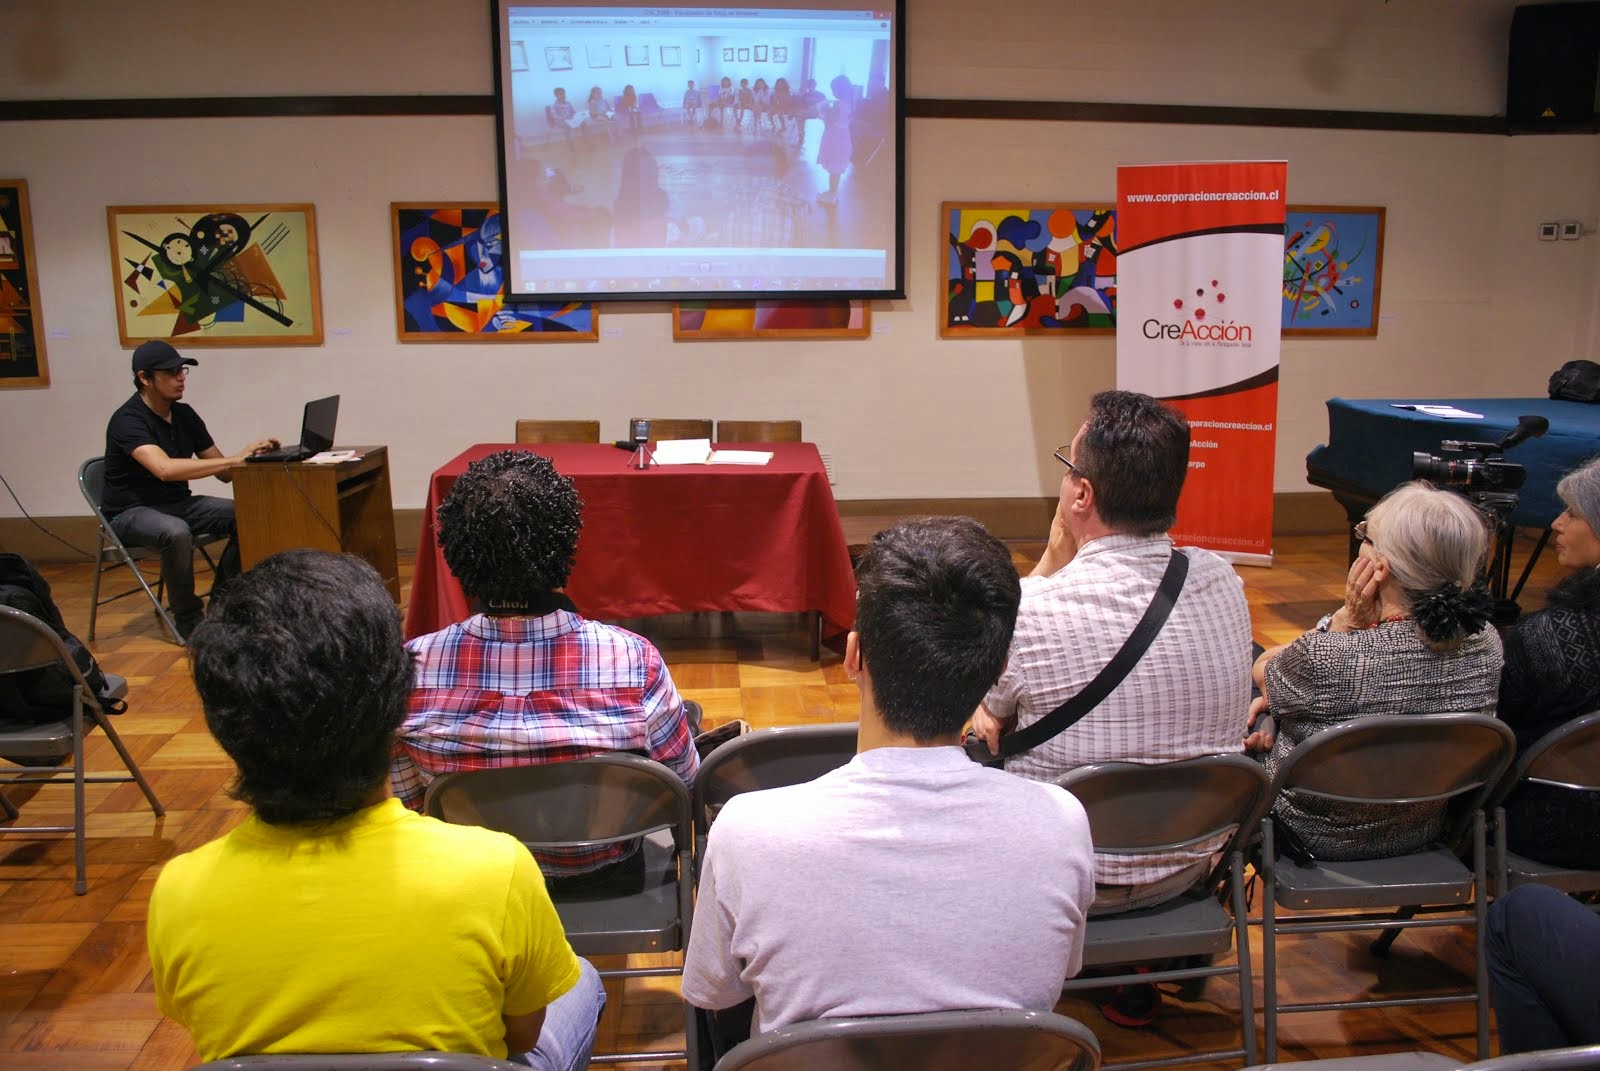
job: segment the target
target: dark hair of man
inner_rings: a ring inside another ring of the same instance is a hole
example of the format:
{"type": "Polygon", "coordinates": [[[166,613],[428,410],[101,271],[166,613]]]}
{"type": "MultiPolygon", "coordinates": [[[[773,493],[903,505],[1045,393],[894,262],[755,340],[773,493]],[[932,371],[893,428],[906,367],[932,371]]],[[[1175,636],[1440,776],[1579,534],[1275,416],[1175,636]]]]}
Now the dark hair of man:
{"type": "Polygon", "coordinates": [[[1190,428],[1184,416],[1149,395],[1117,390],[1097,393],[1091,400],[1091,412],[1072,461],[1093,488],[1099,519],[1114,531],[1142,535],[1163,534],[1175,524],[1178,501],[1187,472],[1190,444],[1190,428]]]}
{"type": "Polygon", "coordinates": [[[582,504],[570,480],[558,473],[549,459],[529,451],[500,451],[473,463],[454,485],[437,510],[437,536],[447,565],[469,597],[482,601],[488,609],[542,611],[550,593],[565,586],[573,566],[580,529],[582,504]]]}
{"type": "Polygon", "coordinates": [[[905,520],[876,536],[858,568],[856,625],[862,657],[869,673],[877,709],[889,729],[923,743],[958,732],[1006,666],[1020,599],[1019,575],[1006,548],[975,520],[962,517],[924,517],[905,520]]]}
{"type": "Polygon", "coordinates": [[[374,569],[362,559],[320,551],[294,550],[275,554],[234,580],[189,640],[193,674],[211,733],[239,768],[232,796],[250,805],[263,821],[275,825],[328,821],[349,815],[369,805],[387,778],[396,734],[413,684],[413,658],[404,647],[398,610],[374,569]]]}

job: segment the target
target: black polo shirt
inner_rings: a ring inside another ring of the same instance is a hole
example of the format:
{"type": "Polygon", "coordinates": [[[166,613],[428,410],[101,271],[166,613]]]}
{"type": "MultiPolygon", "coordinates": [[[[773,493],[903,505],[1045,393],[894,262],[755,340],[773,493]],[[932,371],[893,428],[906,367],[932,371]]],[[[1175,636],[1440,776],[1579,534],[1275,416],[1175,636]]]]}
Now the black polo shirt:
{"type": "Polygon", "coordinates": [[[186,481],[162,481],[131,456],[134,450],[145,445],[156,445],[174,460],[190,458],[211,447],[214,443],[203,421],[190,406],[177,401],[171,406],[170,421],[164,420],[148,407],[136,391],[111,417],[106,431],[104,509],[109,516],[132,506],[173,503],[189,497],[191,492],[186,481]]]}

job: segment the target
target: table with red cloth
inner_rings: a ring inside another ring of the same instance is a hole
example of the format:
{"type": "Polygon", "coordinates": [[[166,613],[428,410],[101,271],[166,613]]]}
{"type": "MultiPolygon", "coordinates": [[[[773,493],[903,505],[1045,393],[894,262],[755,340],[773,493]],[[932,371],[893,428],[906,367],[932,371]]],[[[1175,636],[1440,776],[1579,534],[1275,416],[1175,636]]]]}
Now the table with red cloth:
{"type": "Polygon", "coordinates": [[[684,465],[631,469],[627,453],[607,444],[480,444],[467,449],[432,474],[420,536],[405,630],[408,640],[465,619],[471,613],[466,595],[446,565],[435,536],[436,509],[470,463],[501,450],[529,450],[550,458],[558,471],[572,479],[584,506],[575,566],[565,590],[583,615],[601,620],[697,611],[820,612],[826,636],[846,632],[854,623],[855,581],[835,502],[817,448],[811,443],[740,444],[740,448],[772,452],[768,465],[684,465]]]}

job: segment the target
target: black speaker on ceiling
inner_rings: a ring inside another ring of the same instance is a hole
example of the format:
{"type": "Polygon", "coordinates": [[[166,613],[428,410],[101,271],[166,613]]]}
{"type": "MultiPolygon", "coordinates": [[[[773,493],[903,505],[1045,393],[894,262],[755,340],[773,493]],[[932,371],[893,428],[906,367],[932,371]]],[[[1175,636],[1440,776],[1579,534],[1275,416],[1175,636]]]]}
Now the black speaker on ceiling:
{"type": "Polygon", "coordinates": [[[1506,115],[1512,124],[1563,126],[1593,121],[1600,107],[1600,2],[1567,2],[1518,6],[1515,10],[1510,35],[1506,115]]]}

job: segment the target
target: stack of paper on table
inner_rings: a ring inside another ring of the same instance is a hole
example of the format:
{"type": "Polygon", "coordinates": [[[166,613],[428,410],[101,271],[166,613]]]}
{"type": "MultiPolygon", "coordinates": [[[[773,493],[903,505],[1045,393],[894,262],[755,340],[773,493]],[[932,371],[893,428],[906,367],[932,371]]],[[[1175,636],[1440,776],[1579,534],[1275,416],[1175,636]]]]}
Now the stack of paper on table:
{"type": "Polygon", "coordinates": [[[1391,403],[1396,408],[1414,411],[1437,418],[1462,419],[1483,419],[1483,414],[1469,411],[1447,404],[1391,403]]]}
{"type": "Polygon", "coordinates": [[[723,464],[762,465],[769,463],[773,456],[772,452],[741,450],[713,450],[709,439],[687,439],[683,440],[664,440],[656,443],[653,449],[653,457],[657,465],[723,464]]]}

